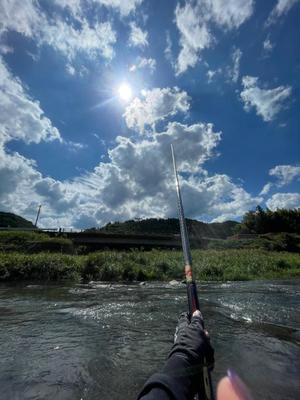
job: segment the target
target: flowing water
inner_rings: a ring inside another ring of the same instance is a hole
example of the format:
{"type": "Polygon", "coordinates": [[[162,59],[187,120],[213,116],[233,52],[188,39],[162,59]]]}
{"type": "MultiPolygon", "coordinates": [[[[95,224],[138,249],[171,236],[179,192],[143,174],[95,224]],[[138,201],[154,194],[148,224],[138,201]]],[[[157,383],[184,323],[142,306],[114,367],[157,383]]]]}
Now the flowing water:
{"type": "MultiPolygon", "coordinates": [[[[94,283],[89,285],[58,286],[42,285],[0,286],[0,398],[7,400],[30,399],[95,400],[134,399],[146,378],[161,368],[172,344],[172,338],[178,314],[186,309],[186,295],[184,285],[176,286],[160,283],[148,283],[144,286],[115,284],[107,285],[94,283]]],[[[300,316],[299,312],[300,298],[300,281],[262,281],[235,283],[210,283],[198,286],[202,309],[216,352],[216,364],[213,376],[215,384],[226,372],[227,368],[234,368],[249,386],[255,399],[300,399],[300,316]]]]}

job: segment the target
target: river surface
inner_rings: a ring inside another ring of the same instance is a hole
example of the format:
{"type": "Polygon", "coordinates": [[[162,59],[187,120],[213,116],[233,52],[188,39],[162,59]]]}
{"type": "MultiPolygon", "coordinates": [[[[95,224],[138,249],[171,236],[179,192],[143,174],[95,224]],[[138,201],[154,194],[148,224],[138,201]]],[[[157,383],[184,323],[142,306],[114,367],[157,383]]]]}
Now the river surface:
{"type": "MultiPolygon", "coordinates": [[[[134,399],[146,379],[161,368],[170,349],[178,315],[186,309],[186,294],[184,285],[177,286],[161,283],[148,283],[144,286],[119,284],[107,285],[94,283],[89,285],[36,285],[0,286],[0,398],[7,400],[31,399],[78,400],[95,400],[134,399]]],[[[300,399],[300,281],[267,281],[217,284],[213,283],[198,285],[202,311],[216,351],[216,362],[213,378],[215,384],[231,367],[241,376],[250,388],[255,399],[300,399]]]]}

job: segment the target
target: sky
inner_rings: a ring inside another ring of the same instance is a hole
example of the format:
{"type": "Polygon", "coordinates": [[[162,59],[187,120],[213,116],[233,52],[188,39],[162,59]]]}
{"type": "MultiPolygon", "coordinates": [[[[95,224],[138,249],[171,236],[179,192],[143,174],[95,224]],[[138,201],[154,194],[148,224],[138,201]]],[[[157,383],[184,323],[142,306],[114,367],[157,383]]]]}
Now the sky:
{"type": "Polygon", "coordinates": [[[240,220],[244,213],[258,205],[271,209],[300,207],[300,138],[299,134],[300,18],[300,0],[0,0],[0,210],[16,213],[34,222],[38,207],[42,205],[39,227],[81,229],[129,219],[177,217],[177,207],[170,147],[174,143],[186,216],[208,222],[240,220]]]}

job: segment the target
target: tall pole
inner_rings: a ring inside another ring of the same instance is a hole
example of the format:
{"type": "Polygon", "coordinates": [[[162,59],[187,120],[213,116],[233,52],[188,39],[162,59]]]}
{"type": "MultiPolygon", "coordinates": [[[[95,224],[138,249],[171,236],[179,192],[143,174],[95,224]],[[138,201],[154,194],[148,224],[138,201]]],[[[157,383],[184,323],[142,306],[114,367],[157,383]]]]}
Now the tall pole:
{"type": "MultiPolygon", "coordinates": [[[[193,278],[192,267],[192,258],[186,222],[180,188],[175,155],[173,146],[171,143],[171,149],[173,164],[177,197],[178,212],[180,227],[181,239],[184,258],[186,282],[187,286],[187,291],[189,314],[191,318],[194,311],[199,310],[200,312],[199,302],[196,283],[193,278]]],[[[196,396],[196,400],[213,400],[214,396],[210,371],[206,364],[206,360],[204,360],[204,364],[202,368],[202,372],[199,377],[199,390],[196,396]]],[[[204,330],[204,323],[202,319],[202,326],[204,330]]]]}
{"type": "Polygon", "coordinates": [[[37,227],[37,225],[40,214],[41,209],[42,205],[39,205],[36,218],[34,226],[35,226],[36,229],[37,227]]]}

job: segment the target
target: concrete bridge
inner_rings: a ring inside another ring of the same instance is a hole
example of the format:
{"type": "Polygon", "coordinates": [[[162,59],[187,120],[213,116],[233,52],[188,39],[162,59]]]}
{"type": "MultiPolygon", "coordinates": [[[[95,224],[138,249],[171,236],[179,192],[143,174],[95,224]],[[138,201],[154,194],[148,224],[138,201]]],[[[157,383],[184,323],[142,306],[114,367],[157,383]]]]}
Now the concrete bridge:
{"type": "Polygon", "coordinates": [[[73,242],[75,246],[86,246],[92,250],[109,248],[126,249],[134,248],[143,249],[161,248],[170,249],[177,249],[181,248],[180,235],[152,235],[130,234],[113,234],[94,231],[74,232],[68,231],[70,232],[47,232],[51,236],[61,236],[69,238],[73,242]]]}
{"type": "MultiPolygon", "coordinates": [[[[100,232],[95,230],[78,232],[70,230],[60,229],[43,229],[21,228],[0,228],[0,230],[11,231],[31,231],[47,233],[50,237],[64,237],[70,239],[76,247],[81,246],[85,246],[90,251],[105,249],[142,249],[149,250],[157,248],[160,249],[181,249],[181,240],[179,234],[170,235],[144,234],[120,234],[100,232]]],[[[205,248],[211,239],[202,237],[197,237],[190,236],[190,243],[192,248],[205,248]]]]}

